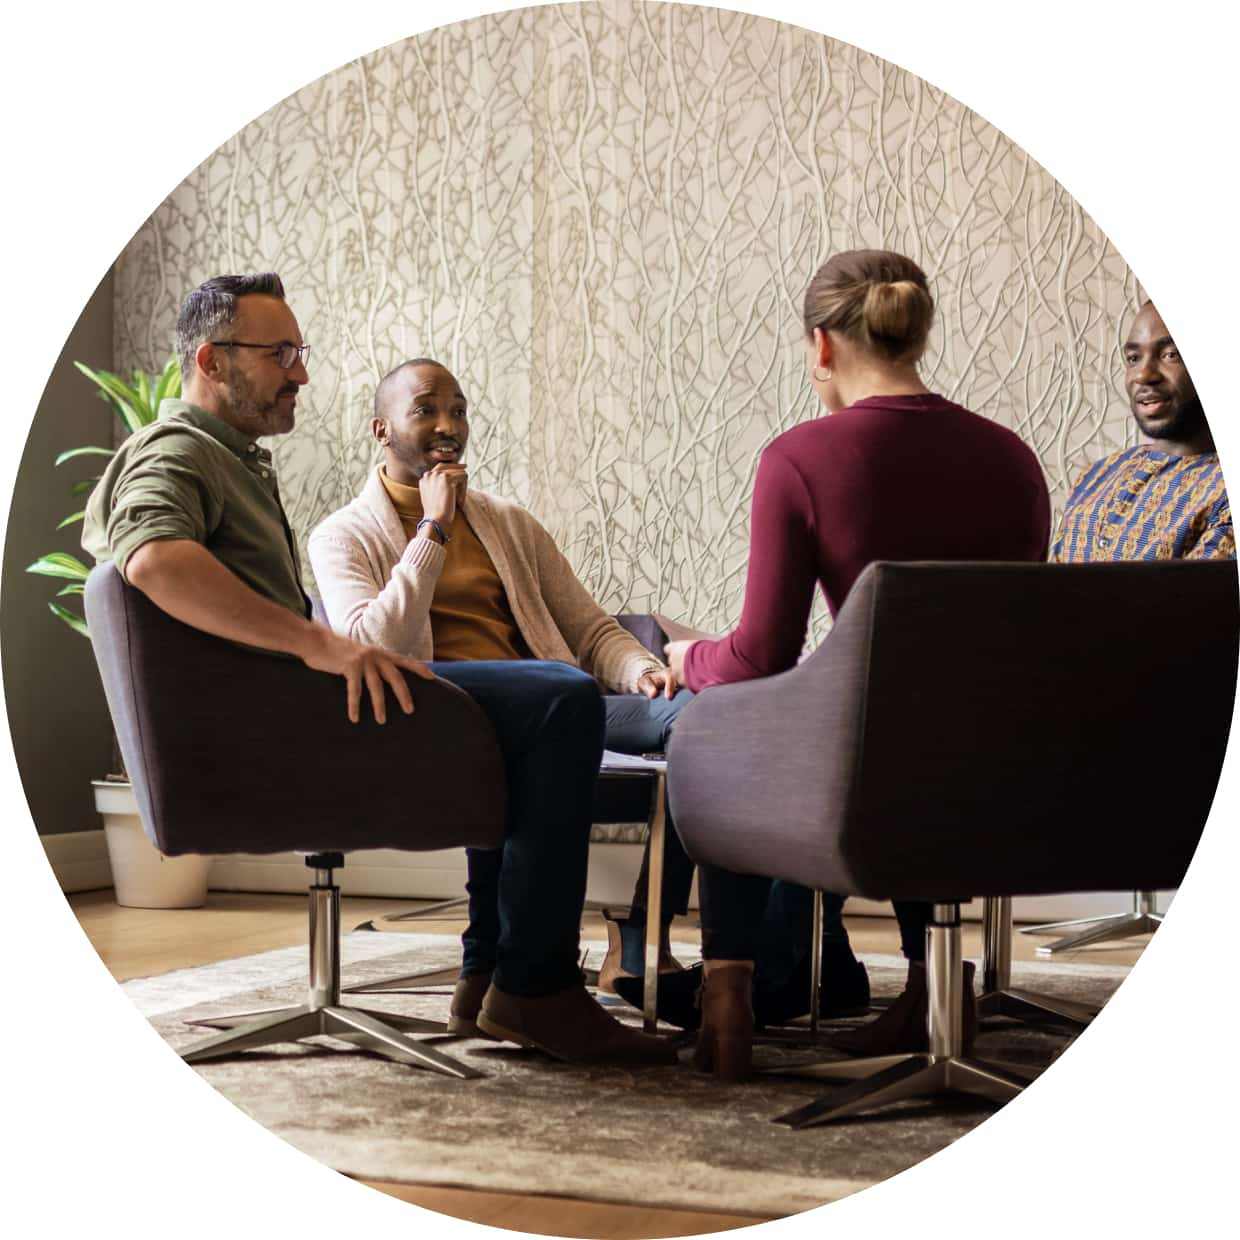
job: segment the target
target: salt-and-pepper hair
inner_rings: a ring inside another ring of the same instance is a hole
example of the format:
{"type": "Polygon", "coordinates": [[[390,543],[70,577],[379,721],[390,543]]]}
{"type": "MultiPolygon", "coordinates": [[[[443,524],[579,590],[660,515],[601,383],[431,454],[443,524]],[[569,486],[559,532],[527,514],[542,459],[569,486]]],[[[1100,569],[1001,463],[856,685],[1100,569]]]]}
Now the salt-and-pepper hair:
{"type": "Polygon", "coordinates": [[[228,330],[236,320],[239,300],[246,295],[263,294],[285,299],[285,289],[278,274],[268,272],[242,275],[224,275],[211,278],[190,292],[182,303],[176,323],[175,347],[183,378],[188,380],[194,372],[196,352],[202,344],[213,339],[227,338],[228,330]]]}

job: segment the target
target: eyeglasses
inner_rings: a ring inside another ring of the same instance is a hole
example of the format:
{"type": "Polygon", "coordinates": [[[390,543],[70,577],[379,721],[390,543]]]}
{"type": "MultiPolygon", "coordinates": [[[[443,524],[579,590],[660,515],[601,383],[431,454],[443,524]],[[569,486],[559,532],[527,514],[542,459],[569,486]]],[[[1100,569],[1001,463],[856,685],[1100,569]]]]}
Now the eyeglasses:
{"type": "Polygon", "coordinates": [[[310,348],[309,344],[295,345],[288,341],[275,344],[264,344],[233,341],[208,341],[212,346],[223,348],[247,348],[268,350],[283,370],[291,370],[299,361],[305,364],[310,348]]]}

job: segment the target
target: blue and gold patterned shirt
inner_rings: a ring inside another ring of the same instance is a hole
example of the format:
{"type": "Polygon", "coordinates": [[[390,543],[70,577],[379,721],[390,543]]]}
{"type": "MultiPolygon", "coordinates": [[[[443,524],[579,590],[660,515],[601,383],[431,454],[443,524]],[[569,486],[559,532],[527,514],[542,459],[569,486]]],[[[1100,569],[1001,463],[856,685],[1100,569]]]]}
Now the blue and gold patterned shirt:
{"type": "Polygon", "coordinates": [[[1050,559],[1055,561],[1074,562],[1187,558],[1213,559],[1236,558],[1229,503],[1217,452],[1178,457],[1144,444],[1114,454],[1090,466],[1072,491],[1050,559]]]}

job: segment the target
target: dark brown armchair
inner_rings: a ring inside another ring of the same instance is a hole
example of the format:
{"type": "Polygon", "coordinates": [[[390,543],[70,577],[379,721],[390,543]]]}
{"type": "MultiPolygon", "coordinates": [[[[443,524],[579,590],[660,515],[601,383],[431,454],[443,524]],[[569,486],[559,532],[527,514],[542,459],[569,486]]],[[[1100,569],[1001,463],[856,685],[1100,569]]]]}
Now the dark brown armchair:
{"type": "Polygon", "coordinates": [[[118,739],[146,832],[164,854],[302,851],[316,878],[310,888],[310,979],[306,1005],[202,1023],[231,1028],[192,1047],[182,1056],[190,1063],[266,1044],[326,1033],[456,1077],[479,1076],[478,1072],[407,1036],[408,1031],[444,1032],[441,1024],[346,1006],[340,1003],[339,890],[331,878],[349,850],[366,848],[435,849],[457,846],[496,847],[503,838],[506,804],[505,769],[491,725],[472,699],[449,683],[408,678],[416,710],[407,716],[391,703],[386,724],[348,722],[342,679],[309,670],[300,661],[232,644],[177,622],[124,582],[112,564],[92,569],[85,593],[86,616],[118,739]],[[436,778],[419,782],[415,798],[408,775],[424,753],[433,753],[436,778]]]}

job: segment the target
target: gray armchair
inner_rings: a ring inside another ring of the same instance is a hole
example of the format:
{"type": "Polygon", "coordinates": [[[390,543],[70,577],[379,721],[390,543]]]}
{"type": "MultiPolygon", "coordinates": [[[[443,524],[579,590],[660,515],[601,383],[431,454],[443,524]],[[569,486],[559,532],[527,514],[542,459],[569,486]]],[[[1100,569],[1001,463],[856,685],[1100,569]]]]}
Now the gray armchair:
{"type": "Polygon", "coordinates": [[[930,992],[930,1053],[821,1065],[811,1074],[848,1083],[820,1102],[779,1118],[795,1127],[821,1123],[889,1100],[945,1091],[965,1091],[1003,1102],[1024,1087],[1022,1077],[962,1054],[959,904],[973,897],[1175,887],[1189,864],[1214,795],[1232,715],[1239,635],[1235,564],[1168,562],[1088,565],[874,564],[857,581],[828,638],[806,662],[778,676],[706,690],[682,713],[670,748],[669,799],[682,840],[693,859],[845,894],[933,901],[927,964],[930,992]]]}
{"type": "Polygon", "coordinates": [[[302,851],[316,879],[310,888],[310,980],[306,1005],[203,1022],[236,1030],[210,1037],[182,1054],[189,1063],[318,1033],[342,1037],[398,1059],[458,1077],[478,1077],[478,1072],[405,1035],[412,1031],[443,1033],[445,1025],[340,1004],[339,889],[331,879],[348,850],[365,848],[438,849],[457,846],[496,847],[502,840],[507,805],[504,765],[490,722],[467,694],[445,682],[408,678],[416,710],[406,717],[393,702],[382,727],[364,712],[359,724],[348,722],[342,679],[309,670],[300,661],[229,643],[177,622],[124,582],[112,563],[92,569],[85,591],[86,615],[116,732],[147,834],[164,854],[302,851]],[[422,753],[432,753],[435,778],[419,782],[414,796],[409,777],[422,753]]]}

